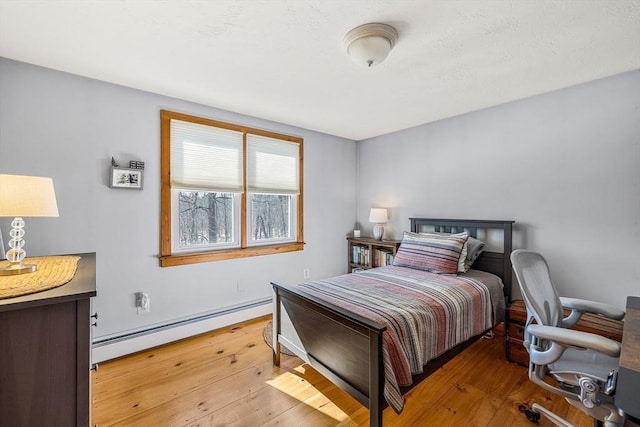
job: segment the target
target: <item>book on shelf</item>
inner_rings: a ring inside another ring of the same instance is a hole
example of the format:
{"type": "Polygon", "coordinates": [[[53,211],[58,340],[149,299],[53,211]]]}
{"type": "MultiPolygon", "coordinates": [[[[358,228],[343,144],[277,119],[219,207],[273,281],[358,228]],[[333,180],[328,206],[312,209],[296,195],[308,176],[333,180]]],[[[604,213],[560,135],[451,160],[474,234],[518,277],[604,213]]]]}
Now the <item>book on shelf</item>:
{"type": "Polygon", "coordinates": [[[351,254],[352,263],[357,264],[359,263],[360,257],[360,246],[354,245],[352,247],[352,256],[351,254]]]}
{"type": "Polygon", "coordinates": [[[368,265],[370,260],[370,251],[368,247],[354,245],[352,248],[352,264],[368,265]]]}
{"type": "Polygon", "coordinates": [[[390,265],[392,265],[394,256],[392,250],[385,248],[375,248],[371,249],[367,246],[353,245],[352,248],[351,260],[352,264],[356,264],[365,266],[380,267],[390,265]]]}
{"type": "Polygon", "coordinates": [[[393,261],[393,254],[391,250],[382,248],[378,248],[380,249],[376,249],[375,260],[376,266],[381,267],[389,265],[392,265],[393,261]]]}

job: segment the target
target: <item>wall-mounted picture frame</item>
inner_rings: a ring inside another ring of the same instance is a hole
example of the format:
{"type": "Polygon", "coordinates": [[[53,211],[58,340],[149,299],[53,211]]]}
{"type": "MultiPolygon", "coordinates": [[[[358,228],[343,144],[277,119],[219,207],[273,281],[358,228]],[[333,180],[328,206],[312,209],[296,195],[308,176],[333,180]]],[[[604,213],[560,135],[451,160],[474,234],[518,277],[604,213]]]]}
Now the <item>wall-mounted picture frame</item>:
{"type": "Polygon", "coordinates": [[[137,189],[142,191],[143,187],[143,169],[126,168],[113,166],[111,169],[109,185],[112,188],[137,189]]]}

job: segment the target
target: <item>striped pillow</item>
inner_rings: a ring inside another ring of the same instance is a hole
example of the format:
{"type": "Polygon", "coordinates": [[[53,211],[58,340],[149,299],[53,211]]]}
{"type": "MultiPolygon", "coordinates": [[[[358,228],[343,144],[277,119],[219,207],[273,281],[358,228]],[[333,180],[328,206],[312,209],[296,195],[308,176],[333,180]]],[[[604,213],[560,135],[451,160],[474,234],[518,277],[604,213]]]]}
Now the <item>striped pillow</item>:
{"type": "MultiPolygon", "coordinates": [[[[468,238],[464,245],[459,258],[458,263],[457,272],[462,273],[466,272],[469,268],[465,264],[468,254],[467,252],[469,244],[472,238],[468,237],[468,238]]],[[[440,237],[444,236],[447,237],[451,236],[456,237],[461,237],[468,236],[467,232],[464,232],[455,234],[439,232],[434,232],[432,233],[419,233],[420,236],[433,237],[440,237]]]]}
{"type": "Polygon", "coordinates": [[[394,259],[393,265],[397,266],[406,267],[438,273],[455,274],[458,272],[458,267],[464,246],[468,238],[468,233],[466,232],[450,235],[422,235],[417,233],[405,232],[400,246],[394,259]]]}

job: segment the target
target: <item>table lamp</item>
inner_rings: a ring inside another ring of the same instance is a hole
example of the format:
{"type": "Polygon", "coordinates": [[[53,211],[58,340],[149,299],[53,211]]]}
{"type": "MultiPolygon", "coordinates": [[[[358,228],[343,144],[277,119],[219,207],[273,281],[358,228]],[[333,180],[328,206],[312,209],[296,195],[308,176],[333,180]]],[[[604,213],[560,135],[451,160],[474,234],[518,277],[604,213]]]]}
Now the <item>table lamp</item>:
{"type": "Polygon", "coordinates": [[[7,268],[0,268],[0,276],[15,275],[36,272],[36,266],[22,263],[27,253],[23,248],[25,242],[23,238],[25,233],[23,217],[59,217],[52,178],[42,177],[0,174],[0,217],[15,217],[11,223],[12,228],[9,234],[11,238],[8,244],[10,248],[5,254],[10,264],[7,268]]]}
{"type": "Polygon", "coordinates": [[[388,221],[387,209],[381,208],[371,208],[370,213],[369,222],[375,223],[373,230],[373,237],[377,240],[381,240],[384,233],[384,229],[383,224],[388,221]]]}

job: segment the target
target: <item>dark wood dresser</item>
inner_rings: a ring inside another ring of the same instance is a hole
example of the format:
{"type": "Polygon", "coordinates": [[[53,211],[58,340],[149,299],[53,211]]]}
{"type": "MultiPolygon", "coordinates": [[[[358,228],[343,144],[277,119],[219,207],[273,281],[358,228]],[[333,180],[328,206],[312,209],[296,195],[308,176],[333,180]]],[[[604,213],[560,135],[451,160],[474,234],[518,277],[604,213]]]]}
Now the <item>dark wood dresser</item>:
{"type": "MultiPolygon", "coordinates": [[[[523,366],[528,366],[529,362],[529,356],[523,344],[524,336],[524,330],[527,318],[526,307],[523,300],[515,300],[509,307],[507,313],[507,330],[505,335],[506,343],[506,356],[509,361],[517,363],[523,366]]],[[[584,314],[579,321],[572,329],[593,333],[621,342],[622,340],[623,322],[609,319],[604,317],[590,314],[584,314]]],[[[565,316],[569,315],[569,310],[565,310],[565,316]]]]}
{"type": "Polygon", "coordinates": [[[627,423],[630,425],[640,425],[640,297],[634,296],[629,296],[627,300],[625,322],[623,333],[622,349],[620,357],[620,363],[615,400],[616,405],[622,409],[627,416],[627,423]]]}
{"type": "Polygon", "coordinates": [[[96,295],[95,253],[76,254],[81,257],[75,276],[71,281],[59,287],[45,291],[13,298],[0,299],[0,427],[43,426],[88,426],[90,421],[90,298],[96,295]]]}

